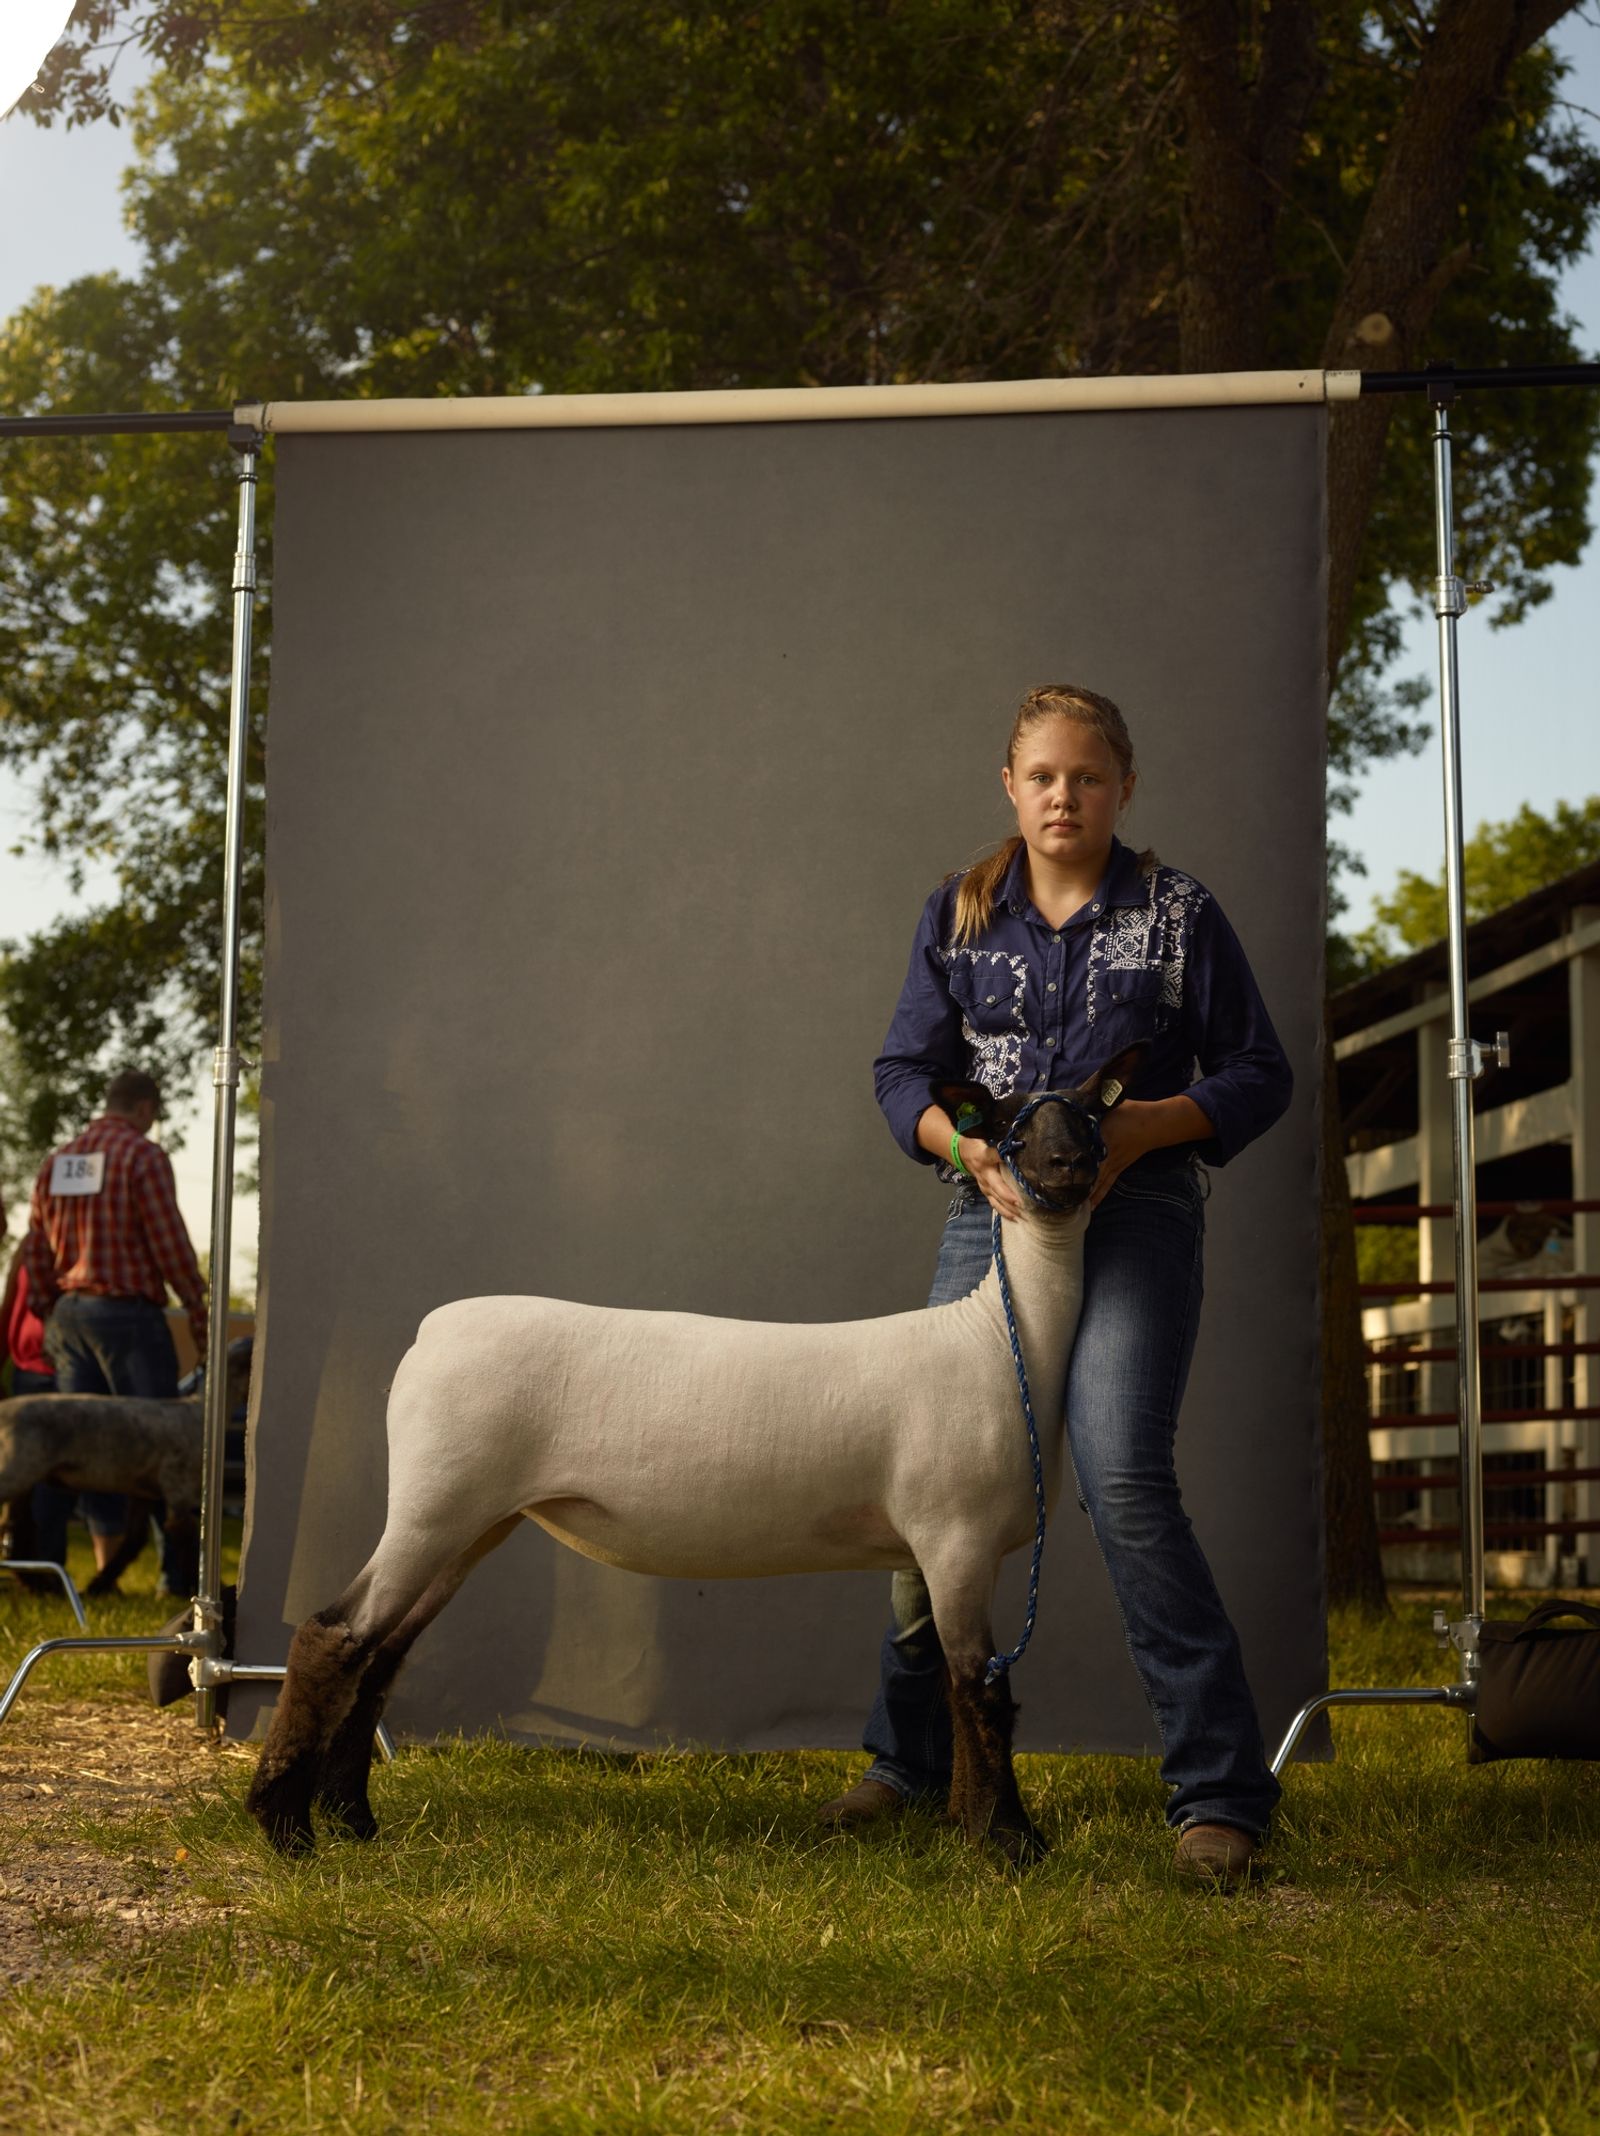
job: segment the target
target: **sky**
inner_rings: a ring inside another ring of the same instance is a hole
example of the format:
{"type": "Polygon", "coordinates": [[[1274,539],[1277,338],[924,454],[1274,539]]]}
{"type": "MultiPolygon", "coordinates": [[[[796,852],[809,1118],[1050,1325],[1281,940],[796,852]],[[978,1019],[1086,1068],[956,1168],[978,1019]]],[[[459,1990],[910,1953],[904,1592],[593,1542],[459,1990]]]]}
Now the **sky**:
{"type": "MultiPolygon", "coordinates": [[[[1518,626],[1495,631],[1481,613],[1468,613],[1459,630],[1464,805],[1467,824],[1508,818],[1526,801],[1540,810],[1600,793],[1600,664],[1596,650],[1596,619],[1600,614],[1600,538],[1577,566],[1556,571],[1554,596],[1518,626]]],[[[139,254],[122,225],[119,180],[131,154],[126,134],[108,124],[44,131],[15,117],[0,122],[0,319],[10,315],[38,285],[108,270],[136,273],[139,254]]],[[[1362,782],[1354,811],[1334,831],[1365,863],[1367,876],[1350,880],[1349,927],[1366,923],[1373,896],[1389,890],[1401,869],[1440,873],[1443,849],[1440,763],[1437,738],[1421,756],[1376,766],[1362,782]]],[[[0,938],[26,935],[76,903],[61,871],[40,859],[8,852],[28,830],[33,806],[28,786],[0,772],[0,938]]],[[[177,1123],[187,1142],[176,1158],[180,1196],[192,1232],[203,1241],[209,1221],[210,1070],[177,1123]]],[[[1600,137],[1600,19],[1571,17],[1557,29],[1556,45],[1575,65],[1565,90],[1591,134],[1600,137]]],[[[1562,293],[1587,357],[1600,356],[1600,245],[1569,272],[1562,293]]],[[[1409,626],[1404,672],[1437,677],[1437,630],[1430,613],[1409,626]]],[[[253,1268],[254,1204],[241,1203],[236,1220],[236,1264],[253,1268]]],[[[83,896],[92,903],[108,886],[90,877],[83,896]]],[[[1458,433],[1470,426],[1470,399],[1454,418],[1458,433]]],[[[1420,402],[1407,401],[1407,420],[1427,420],[1420,402]]],[[[119,87],[137,83],[137,66],[119,76],[119,87]]],[[[1457,565],[1470,579],[1474,560],[1464,554],[1457,565]]],[[[1423,496],[1417,510],[1431,514],[1431,498],[1423,496]]]]}

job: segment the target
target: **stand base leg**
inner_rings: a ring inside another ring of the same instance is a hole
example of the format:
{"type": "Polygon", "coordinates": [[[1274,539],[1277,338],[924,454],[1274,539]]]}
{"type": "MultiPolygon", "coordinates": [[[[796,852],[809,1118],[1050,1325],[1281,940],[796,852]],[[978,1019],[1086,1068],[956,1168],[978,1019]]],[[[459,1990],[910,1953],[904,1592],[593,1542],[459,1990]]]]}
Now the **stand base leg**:
{"type": "Polygon", "coordinates": [[[176,1636],[77,1638],[60,1638],[39,1643],[25,1655],[0,1698],[0,1725],[7,1718],[33,1668],[48,1654],[61,1651],[140,1652],[183,1652],[189,1650],[188,1635],[176,1636]]]}
{"type": "Polygon", "coordinates": [[[1297,1713],[1271,1762],[1270,1769],[1275,1778],[1280,1777],[1304,1730],[1317,1715],[1336,1706],[1418,1704],[1444,1706],[1471,1713],[1476,1688],[1468,1682],[1446,1687],[1403,1687],[1329,1691],[1307,1702],[1297,1713]]]}
{"type": "Polygon", "coordinates": [[[0,1560],[0,1571],[29,1572],[43,1573],[58,1579],[80,1627],[87,1630],[87,1619],[79,1592],[65,1567],[53,1561],[13,1560],[0,1560]]]}
{"type": "MultiPolygon", "coordinates": [[[[192,1652],[190,1634],[173,1636],[78,1638],[65,1637],[40,1642],[24,1656],[0,1698],[0,1725],[6,1720],[34,1667],[50,1653],[65,1651],[90,1652],[192,1652]]],[[[218,1680],[237,1681],[282,1681],[287,1673],[284,1665],[217,1664],[218,1680]]],[[[375,1731],[375,1742],[386,1764],[394,1762],[397,1748],[386,1726],[380,1720],[375,1731]]]]}

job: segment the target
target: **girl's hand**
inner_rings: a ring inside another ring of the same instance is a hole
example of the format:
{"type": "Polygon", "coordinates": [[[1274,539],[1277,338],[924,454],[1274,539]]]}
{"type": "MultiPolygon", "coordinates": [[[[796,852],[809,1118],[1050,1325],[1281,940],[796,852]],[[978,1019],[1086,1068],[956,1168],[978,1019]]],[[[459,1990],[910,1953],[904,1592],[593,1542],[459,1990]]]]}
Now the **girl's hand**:
{"type": "Polygon", "coordinates": [[[1152,1139],[1144,1116],[1155,1108],[1125,1100],[1103,1117],[1101,1124],[1101,1133],[1107,1154],[1099,1169],[1090,1198],[1091,1209],[1098,1206],[1123,1171],[1147,1150],[1158,1145],[1152,1139]]]}
{"type": "Polygon", "coordinates": [[[1006,1166],[993,1147],[978,1136],[963,1136],[957,1145],[962,1162],[990,1206],[1003,1217],[1019,1220],[1023,1213],[1021,1198],[1006,1166]]]}
{"type": "Polygon", "coordinates": [[[1090,1198],[1091,1209],[1099,1205],[1124,1170],[1147,1151],[1205,1139],[1214,1132],[1210,1121],[1202,1109],[1186,1096],[1150,1101],[1124,1100],[1102,1117],[1101,1133],[1107,1154],[1099,1170],[1090,1198]]]}

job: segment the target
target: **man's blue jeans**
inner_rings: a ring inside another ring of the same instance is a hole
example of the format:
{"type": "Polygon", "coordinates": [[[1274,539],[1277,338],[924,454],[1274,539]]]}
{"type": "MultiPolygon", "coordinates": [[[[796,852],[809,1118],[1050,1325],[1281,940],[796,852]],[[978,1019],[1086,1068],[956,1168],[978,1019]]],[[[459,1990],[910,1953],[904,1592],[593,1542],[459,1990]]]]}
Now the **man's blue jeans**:
{"type": "MultiPolygon", "coordinates": [[[[1198,1167],[1182,1152],[1156,1152],[1121,1177],[1091,1218],[1085,1237],[1085,1296],[1066,1387],[1067,1430],[1078,1490],[1108,1570],[1131,1654],[1161,1734],[1170,1825],[1217,1821],[1263,1835],[1280,1790],[1269,1770],[1237,1639],[1181,1501],[1173,1461],[1175,1426],[1194,1346],[1202,1295],[1204,1200],[1198,1167]]],[[[952,1759],[943,1658],[921,1574],[908,1570],[893,1575],[893,1620],[883,1641],[880,1690],[862,1740],[874,1759],[869,1775],[912,1797],[947,1793],[952,1759]]],[[[947,1220],[929,1305],[965,1297],[982,1280],[990,1260],[990,1209],[974,1189],[961,1190],[947,1220]]]]}
{"type": "MultiPolygon", "coordinates": [[[[114,1394],[156,1399],[176,1399],[178,1380],[176,1352],[164,1312],[152,1302],[141,1298],[112,1298],[74,1292],[61,1295],[45,1324],[44,1346],[56,1370],[56,1391],[65,1394],[114,1394]]],[[[42,1483],[34,1488],[33,1509],[40,1557],[65,1563],[67,1522],[80,1493],[42,1483]]],[[[128,1502],[125,1495],[87,1491],[81,1494],[84,1516],[93,1534],[120,1535],[128,1524],[128,1502]]],[[[167,1570],[167,1540],[163,1532],[163,1570],[167,1570]]]]}

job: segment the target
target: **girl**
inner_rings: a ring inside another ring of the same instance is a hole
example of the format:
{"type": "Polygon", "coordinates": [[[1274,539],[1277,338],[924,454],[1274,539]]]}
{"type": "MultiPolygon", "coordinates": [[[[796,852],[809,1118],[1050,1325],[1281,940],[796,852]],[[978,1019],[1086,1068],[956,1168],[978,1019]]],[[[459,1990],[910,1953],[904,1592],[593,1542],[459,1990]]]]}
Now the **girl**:
{"type": "MultiPolygon", "coordinates": [[[[1078,1487],[1110,1574],[1130,1650],[1160,1731],[1179,1869],[1228,1885],[1244,1875],[1277,1798],[1235,1635],[1180,1501],[1173,1463],[1173,1434],[1196,1333],[1202,1291],[1203,1165],[1223,1165],[1278,1118],[1290,1100],[1291,1074],[1238,940],[1211,895],[1195,880],[1123,845],[1114,832],[1136,786],[1132,744],[1118,707],[1086,688],[1052,684],[1025,696],[1012,730],[1002,780],[1017,817],[1017,835],[929,897],[914,940],[907,978],[874,1076],[878,1100],[902,1149],[955,1183],[929,1305],[954,1301],[978,1285],[989,1262],[991,1213],[1018,1214],[1018,1194],[996,1152],[927,1101],[933,1079],[977,1080],[993,1093],[1078,1086],[1130,1044],[1148,1047],[1126,1097],[1108,1116],[1085,1247],[1084,1300],[1067,1382],[1067,1426],[1078,1487]]],[[[831,1826],[854,1826],[899,1814],[909,1801],[948,1793],[951,1751],[942,1657],[921,1575],[896,1572],[878,1696],[863,1737],[873,1762],[865,1778],[820,1812],[831,1826]]]]}

